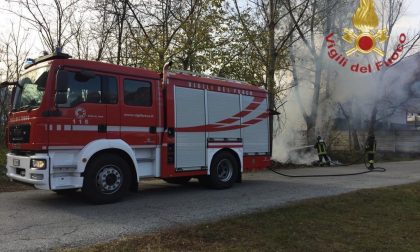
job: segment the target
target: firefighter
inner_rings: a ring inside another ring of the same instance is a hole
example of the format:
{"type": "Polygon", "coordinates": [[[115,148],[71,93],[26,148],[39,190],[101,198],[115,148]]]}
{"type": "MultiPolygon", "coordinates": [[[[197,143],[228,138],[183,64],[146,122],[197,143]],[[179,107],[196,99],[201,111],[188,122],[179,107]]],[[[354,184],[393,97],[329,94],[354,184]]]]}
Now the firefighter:
{"type": "Polygon", "coordinates": [[[375,169],[374,168],[374,157],[376,149],[376,142],[374,134],[371,134],[367,139],[365,145],[365,151],[367,155],[367,158],[369,165],[368,169],[371,170],[375,169]]]}
{"type": "Polygon", "coordinates": [[[327,149],[326,144],[322,138],[321,137],[320,135],[319,137],[318,135],[316,145],[315,143],[314,147],[317,151],[319,159],[319,162],[320,166],[323,162],[323,159],[325,159],[326,164],[329,165],[330,165],[330,160],[327,154],[327,149]]]}

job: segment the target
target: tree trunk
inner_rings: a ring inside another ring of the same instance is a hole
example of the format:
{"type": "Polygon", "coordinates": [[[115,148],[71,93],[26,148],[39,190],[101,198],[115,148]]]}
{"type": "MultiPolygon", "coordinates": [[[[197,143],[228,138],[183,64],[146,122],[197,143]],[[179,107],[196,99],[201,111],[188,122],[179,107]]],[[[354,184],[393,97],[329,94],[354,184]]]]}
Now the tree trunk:
{"type": "Polygon", "coordinates": [[[376,122],[377,114],[378,110],[376,104],[375,105],[372,111],[370,120],[368,130],[368,134],[370,135],[374,135],[375,131],[376,122]]]}
{"type": "Polygon", "coordinates": [[[307,144],[312,144],[314,143],[316,138],[315,125],[316,124],[311,121],[307,121],[306,123],[307,127],[307,132],[306,130],[307,136],[307,144]]]}
{"type": "Polygon", "coordinates": [[[318,115],[319,103],[320,93],[321,79],[322,67],[318,62],[316,63],[315,72],[314,89],[314,93],[312,99],[311,109],[311,113],[306,122],[308,126],[307,129],[308,130],[307,135],[308,139],[308,143],[311,143],[315,141],[316,137],[316,126],[318,115]]]}
{"type": "Polygon", "coordinates": [[[117,56],[117,64],[118,66],[121,62],[122,48],[122,39],[123,35],[124,23],[125,21],[127,8],[128,0],[124,0],[123,3],[122,9],[121,16],[119,20],[118,31],[118,37],[117,56]]]}
{"type": "Polygon", "coordinates": [[[356,151],[360,151],[360,144],[359,139],[357,134],[357,130],[353,127],[352,132],[353,140],[354,150],[356,151]]]}
{"type": "MultiPolygon", "coordinates": [[[[268,26],[268,37],[269,35],[268,41],[267,70],[267,87],[269,95],[269,107],[270,111],[275,110],[275,71],[277,55],[275,41],[275,20],[274,22],[275,17],[276,7],[274,3],[274,0],[270,0],[269,7],[270,14],[269,16],[270,18],[268,26]]],[[[271,143],[270,144],[270,153],[272,153],[273,125],[274,122],[272,114],[269,117],[269,131],[271,143]]]]}

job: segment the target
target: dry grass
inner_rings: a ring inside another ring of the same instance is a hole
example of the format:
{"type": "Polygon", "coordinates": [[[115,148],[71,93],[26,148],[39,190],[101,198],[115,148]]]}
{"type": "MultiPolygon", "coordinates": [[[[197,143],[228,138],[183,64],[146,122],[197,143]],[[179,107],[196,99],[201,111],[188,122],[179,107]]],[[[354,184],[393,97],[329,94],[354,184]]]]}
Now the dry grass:
{"type": "Polygon", "coordinates": [[[125,237],[115,241],[77,249],[71,251],[192,251],[312,251],[316,252],[333,251],[420,251],[420,187],[420,183],[410,185],[370,190],[364,190],[334,197],[310,200],[274,210],[227,219],[212,223],[197,225],[193,227],[159,232],[144,236],[125,237]]]}

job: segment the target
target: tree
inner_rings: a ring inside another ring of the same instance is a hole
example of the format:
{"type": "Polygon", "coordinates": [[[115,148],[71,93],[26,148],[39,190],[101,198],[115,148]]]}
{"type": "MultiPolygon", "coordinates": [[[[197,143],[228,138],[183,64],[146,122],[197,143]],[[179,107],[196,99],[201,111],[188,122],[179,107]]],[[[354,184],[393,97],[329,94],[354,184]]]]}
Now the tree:
{"type": "MultiPolygon", "coordinates": [[[[288,64],[287,55],[287,49],[294,41],[290,39],[295,30],[303,21],[305,12],[308,7],[309,1],[296,1],[296,3],[287,2],[289,8],[280,0],[270,0],[268,1],[260,0],[252,2],[252,7],[247,6],[244,10],[240,8],[237,0],[234,1],[237,17],[241,25],[248,42],[248,46],[252,47],[255,52],[257,61],[265,67],[264,80],[264,85],[269,93],[269,109],[273,111],[277,108],[275,99],[276,95],[276,72],[286,69],[288,64]],[[294,23],[290,22],[289,15],[292,11],[296,14],[294,23]]],[[[273,138],[273,117],[270,115],[270,137],[273,138]]]]}
{"type": "MultiPolygon", "coordinates": [[[[380,8],[382,15],[382,25],[388,32],[390,34],[392,33],[396,24],[403,14],[404,8],[406,1],[402,0],[382,0],[380,8]]],[[[387,105],[386,107],[387,100],[389,101],[388,97],[386,93],[382,93],[381,95],[376,96],[372,110],[369,122],[369,129],[368,127],[369,134],[374,134],[375,130],[376,123],[378,122],[378,113],[387,110],[387,105]]],[[[409,38],[404,44],[405,51],[394,64],[395,65],[402,61],[410,52],[416,44],[420,39],[420,31],[415,31],[410,40],[409,38]]],[[[390,40],[386,40],[384,46],[384,54],[381,59],[382,61],[386,61],[393,52],[396,46],[391,44],[390,40]]],[[[384,77],[386,73],[389,68],[382,68],[378,78],[380,83],[384,82],[384,77]]],[[[385,116],[391,116],[394,112],[390,113],[384,112],[388,115],[385,116]]]]}
{"type": "Polygon", "coordinates": [[[180,32],[181,28],[186,24],[195,11],[196,6],[203,0],[191,0],[183,2],[179,1],[166,0],[152,1],[140,0],[136,3],[128,2],[128,26],[132,41],[134,50],[131,50],[130,59],[136,63],[151,69],[160,70],[167,61],[175,56],[177,52],[174,47],[174,42],[176,37],[180,32]]]}
{"type": "Polygon", "coordinates": [[[300,43],[296,43],[292,45],[289,51],[289,55],[291,60],[293,80],[294,84],[297,88],[295,93],[304,119],[306,124],[307,138],[308,143],[314,142],[316,135],[316,130],[321,100],[321,93],[325,86],[328,77],[324,76],[328,73],[323,61],[326,53],[326,40],[322,38],[331,31],[332,23],[332,18],[330,14],[337,10],[338,1],[310,0],[308,8],[305,8],[305,16],[309,17],[300,24],[296,15],[290,2],[284,1],[292,22],[296,28],[296,35],[293,34],[292,40],[297,36],[300,43]],[[299,88],[306,84],[311,88],[312,94],[309,111],[303,106],[299,88]],[[296,55],[298,51],[300,55],[296,55]]]}
{"type": "Polygon", "coordinates": [[[222,48],[222,46],[230,43],[229,39],[231,38],[227,32],[224,16],[226,14],[222,6],[224,0],[214,0],[210,1],[197,1],[195,5],[194,11],[185,22],[181,25],[179,33],[175,36],[174,41],[175,59],[180,62],[179,67],[185,70],[199,72],[204,72],[213,66],[211,65],[218,64],[214,60],[216,51],[222,48]]]}
{"type": "Polygon", "coordinates": [[[45,3],[38,0],[7,0],[10,4],[9,12],[13,13],[23,19],[35,29],[38,33],[44,46],[51,52],[55,51],[58,48],[64,48],[64,46],[68,44],[74,35],[74,33],[70,28],[71,19],[75,13],[79,0],[53,0],[45,3]],[[16,7],[23,11],[23,12],[16,11],[16,7]]]}
{"type": "MultiPolygon", "coordinates": [[[[29,50],[26,46],[26,42],[28,41],[28,34],[23,32],[24,31],[21,25],[21,20],[19,20],[18,25],[11,24],[12,29],[10,34],[6,37],[0,40],[0,63],[1,61],[0,69],[4,71],[2,71],[0,76],[3,81],[16,81],[19,77],[21,71],[22,71],[24,62],[28,55],[29,50]]],[[[3,141],[4,137],[6,123],[11,104],[10,101],[11,90],[6,87],[0,89],[0,143],[3,141]]]]}
{"type": "MultiPolygon", "coordinates": [[[[351,74],[356,75],[358,73],[346,73],[344,69],[334,70],[323,63],[326,53],[325,35],[333,31],[339,34],[343,34],[343,23],[348,23],[353,13],[347,10],[357,7],[359,3],[322,1],[312,1],[311,6],[308,10],[313,20],[297,28],[300,37],[302,41],[294,44],[290,55],[292,64],[294,66],[293,79],[299,88],[304,84],[312,90],[311,102],[307,111],[302,104],[303,99],[298,96],[308,131],[308,142],[312,142],[315,136],[315,132],[324,128],[328,121],[320,115],[325,114],[335,116],[336,104],[349,124],[349,142],[353,142],[353,146],[357,148],[359,144],[355,123],[360,116],[361,110],[353,112],[354,107],[361,102],[361,94],[355,94],[344,100],[337,100],[337,93],[333,89],[341,83],[346,82],[351,74]],[[314,5],[318,9],[314,13],[314,5]],[[309,32],[303,36],[305,30],[309,32]],[[321,13],[334,13],[329,15],[321,13]]],[[[364,107],[372,107],[369,127],[372,133],[375,124],[380,119],[391,115],[397,105],[402,105],[390,102],[391,89],[372,87],[369,91],[370,96],[364,107]]],[[[377,8],[382,15],[383,25],[378,27],[379,31],[385,28],[391,33],[404,2],[387,0],[385,5],[381,5],[377,8]]],[[[389,43],[393,40],[380,40],[384,42],[384,56],[379,57],[376,53],[353,55],[358,59],[362,59],[372,64],[387,60],[395,50],[396,46],[389,43]]],[[[392,68],[384,68],[375,78],[374,73],[368,80],[355,76],[351,78],[356,81],[366,82],[365,86],[373,86],[373,83],[379,83],[383,86],[388,85],[384,73],[392,68]]],[[[410,42],[405,44],[405,52],[400,59],[406,55],[418,39],[418,35],[414,35],[410,42]]],[[[336,48],[344,48],[342,39],[336,42],[336,48]]],[[[371,25],[376,31],[377,24],[371,25]]],[[[348,88],[340,92],[350,92],[348,88]]],[[[363,4],[369,3],[363,0],[363,4]]]]}

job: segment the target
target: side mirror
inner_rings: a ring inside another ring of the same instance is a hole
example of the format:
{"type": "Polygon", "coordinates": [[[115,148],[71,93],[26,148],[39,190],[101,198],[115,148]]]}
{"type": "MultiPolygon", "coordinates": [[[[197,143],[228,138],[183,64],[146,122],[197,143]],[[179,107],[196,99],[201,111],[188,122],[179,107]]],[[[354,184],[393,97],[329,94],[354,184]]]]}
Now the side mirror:
{"type": "Polygon", "coordinates": [[[56,92],[58,93],[63,92],[67,92],[68,88],[68,72],[67,72],[64,70],[60,70],[57,72],[56,81],[56,92]]]}
{"type": "Polygon", "coordinates": [[[68,100],[67,97],[67,92],[57,92],[55,96],[55,101],[57,105],[64,104],[66,104],[68,100]]]}
{"type": "Polygon", "coordinates": [[[11,98],[10,109],[12,108],[15,101],[16,90],[17,90],[16,86],[15,85],[12,89],[11,94],[11,98]]]}

